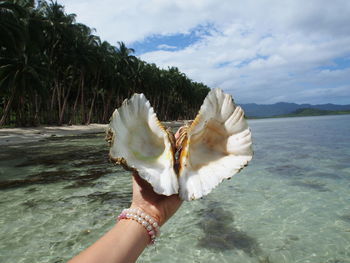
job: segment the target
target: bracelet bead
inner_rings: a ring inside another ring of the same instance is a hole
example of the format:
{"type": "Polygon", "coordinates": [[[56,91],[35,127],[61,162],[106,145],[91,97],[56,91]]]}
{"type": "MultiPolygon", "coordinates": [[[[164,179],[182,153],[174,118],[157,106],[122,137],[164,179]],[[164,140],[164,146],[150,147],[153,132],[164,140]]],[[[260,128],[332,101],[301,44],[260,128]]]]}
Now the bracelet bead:
{"type": "Polygon", "coordinates": [[[151,240],[150,243],[153,244],[155,243],[156,236],[159,236],[160,232],[158,223],[150,216],[140,209],[136,208],[130,208],[128,209],[123,209],[123,210],[117,218],[118,221],[124,219],[131,219],[137,222],[143,226],[147,231],[148,235],[149,235],[151,240]]]}

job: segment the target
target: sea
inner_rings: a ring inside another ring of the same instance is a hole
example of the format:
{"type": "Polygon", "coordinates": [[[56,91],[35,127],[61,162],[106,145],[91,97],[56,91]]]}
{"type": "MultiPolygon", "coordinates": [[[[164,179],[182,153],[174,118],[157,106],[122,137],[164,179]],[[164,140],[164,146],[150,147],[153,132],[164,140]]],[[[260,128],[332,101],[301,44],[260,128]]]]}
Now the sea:
{"type": "MultiPolygon", "coordinates": [[[[350,262],[350,115],[337,116],[304,117],[248,120],[253,136],[254,157],[248,166],[230,180],[224,181],[207,196],[199,200],[184,203],[179,210],[161,229],[162,233],[155,246],[148,246],[137,262],[191,262],[288,263],[343,263],[350,262]]],[[[38,142],[0,147],[0,263],[58,263],[65,262],[94,242],[115,224],[115,218],[122,209],[130,205],[131,195],[131,174],[108,161],[108,147],[103,134],[86,134],[81,136],[54,137],[38,142]]]]}

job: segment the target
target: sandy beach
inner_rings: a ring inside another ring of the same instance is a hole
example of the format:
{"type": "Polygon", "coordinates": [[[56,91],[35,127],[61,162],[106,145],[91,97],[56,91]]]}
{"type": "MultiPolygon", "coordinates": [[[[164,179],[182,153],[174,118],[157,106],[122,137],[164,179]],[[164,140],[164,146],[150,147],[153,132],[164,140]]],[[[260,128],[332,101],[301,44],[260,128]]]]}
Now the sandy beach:
{"type": "Polygon", "coordinates": [[[105,124],[92,124],[88,125],[82,125],[60,126],[45,126],[25,128],[6,128],[0,129],[0,145],[9,145],[25,143],[39,141],[49,137],[53,137],[55,136],[59,137],[64,136],[69,136],[90,133],[101,133],[105,132],[107,125],[105,124]]]}
{"type": "MultiPolygon", "coordinates": [[[[88,125],[82,125],[60,126],[44,126],[24,128],[4,128],[0,129],[0,146],[8,145],[12,145],[31,142],[39,141],[45,139],[49,137],[55,137],[70,136],[89,133],[101,133],[106,132],[107,124],[92,124],[88,125]]],[[[162,122],[164,126],[173,128],[177,128],[190,121],[178,121],[174,121],[162,122]]]]}

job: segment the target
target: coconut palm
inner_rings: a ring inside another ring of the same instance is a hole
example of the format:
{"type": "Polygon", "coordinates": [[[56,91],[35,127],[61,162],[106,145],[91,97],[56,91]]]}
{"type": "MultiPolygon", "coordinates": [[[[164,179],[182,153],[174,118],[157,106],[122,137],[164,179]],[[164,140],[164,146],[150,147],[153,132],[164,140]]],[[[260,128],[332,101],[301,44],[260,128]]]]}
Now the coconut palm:
{"type": "Polygon", "coordinates": [[[150,64],[135,57],[133,49],[126,46],[124,42],[118,42],[116,47],[94,35],[94,30],[82,24],[76,23],[74,14],[66,14],[63,6],[54,1],[14,0],[0,2],[0,125],[9,124],[28,124],[49,123],[53,124],[103,122],[107,122],[113,110],[121,105],[122,101],[135,92],[145,93],[161,119],[192,118],[201,103],[209,88],[202,84],[193,82],[176,68],[160,69],[154,64],[150,64]]]}

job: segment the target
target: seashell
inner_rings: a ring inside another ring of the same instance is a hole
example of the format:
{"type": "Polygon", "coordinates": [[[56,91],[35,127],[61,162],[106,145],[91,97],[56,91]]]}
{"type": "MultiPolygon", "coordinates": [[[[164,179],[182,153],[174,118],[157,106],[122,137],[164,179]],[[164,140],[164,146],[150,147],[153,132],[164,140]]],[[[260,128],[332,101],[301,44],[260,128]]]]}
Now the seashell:
{"type": "Polygon", "coordinates": [[[154,111],[149,102],[143,94],[134,94],[130,100],[125,100],[120,108],[115,110],[112,116],[109,126],[108,138],[111,146],[109,155],[112,160],[130,170],[137,170],[138,174],[145,180],[151,184],[155,192],[164,195],[170,195],[178,193],[179,188],[178,183],[177,176],[174,169],[174,146],[175,142],[172,134],[167,131],[158,120],[154,111]]]}
{"type": "Polygon", "coordinates": [[[120,108],[114,111],[109,127],[108,139],[111,145],[110,154],[111,159],[130,170],[136,170],[142,178],[149,182],[157,194],[170,195],[178,193],[183,200],[192,200],[200,198],[208,194],[222,181],[231,177],[242,169],[252,158],[253,153],[252,148],[251,133],[245,120],[243,110],[235,105],[230,95],[224,93],[219,89],[214,89],[208,94],[195,119],[192,123],[181,128],[179,137],[175,143],[173,134],[164,128],[157,118],[152,107],[143,94],[136,94],[129,100],[125,100],[120,108]],[[179,157],[175,163],[175,149],[179,157]]]}
{"type": "Polygon", "coordinates": [[[235,105],[230,95],[224,93],[219,89],[214,89],[208,94],[195,119],[189,127],[184,129],[186,133],[179,136],[182,140],[180,159],[179,157],[179,175],[180,195],[183,200],[194,200],[206,195],[222,181],[230,178],[241,170],[252,158],[253,153],[252,148],[251,133],[244,116],[244,112],[240,107],[235,105]]]}

